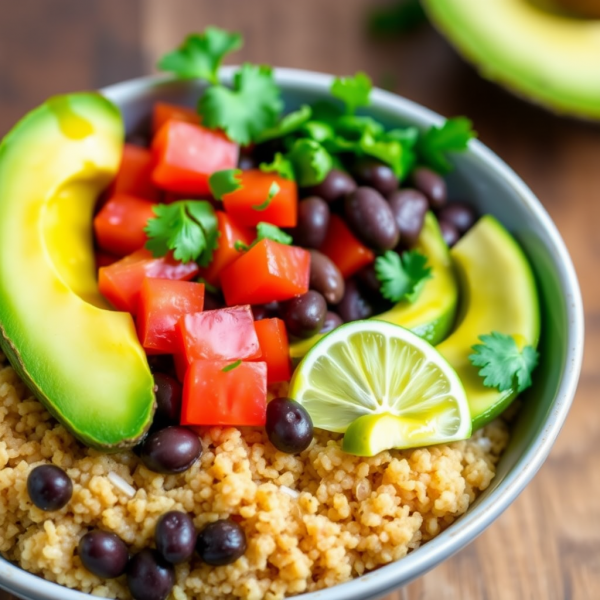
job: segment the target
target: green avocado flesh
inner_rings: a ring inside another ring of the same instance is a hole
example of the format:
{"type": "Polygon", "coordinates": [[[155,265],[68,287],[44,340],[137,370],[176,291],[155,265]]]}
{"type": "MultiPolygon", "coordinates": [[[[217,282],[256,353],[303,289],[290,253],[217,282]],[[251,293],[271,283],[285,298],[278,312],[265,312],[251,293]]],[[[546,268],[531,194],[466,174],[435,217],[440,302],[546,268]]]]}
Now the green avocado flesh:
{"type": "Polygon", "coordinates": [[[94,205],[98,195],[114,176],[120,162],[124,135],[122,119],[117,108],[99,94],[83,93],[51,99],[25,117],[0,144],[0,345],[15,369],[37,397],[57,419],[85,444],[105,450],[134,445],[150,426],[155,406],[152,376],[130,315],[111,311],[99,293],[96,280],[91,226],[94,205]]]}
{"type": "Polygon", "coordinates": [[[449,39],[465,57],[479,67],[483,76],[504,85],[513,91],[559,112],[591,118],[600,118],[600,20],[588,20],[571,17],[546,10],[531,0],[424,0],[423,4],[431,20],[449,39]]]}
{"type": "Polygon", "coordinates": [[[473,422],[473,429],[483,426],[501,413],[517,395],[516,389],[509,389],[502,392],[495,388],[485,387],[478,367],[474,367],[469,360],[473,345],[480,343],[478,336],[496,332],[513,336],[520,349],[527,345],[537,347],[540,330],[540,313],[537,289],[531,267],[521,248],[504,227],[492,216],[486,215],[452,248],[451,254],[457,269],[460,293],[459,318],[453,333],[436,347],[456,371],[465,389],[473,422]]]}
{"type": "MultiPolygon", "coordinates": [[[[448,334],[453,324],[458,300],[458,288],[448,248],[442,236],[437,220],[433,213],[427,213],[422,231],[415,248],[428,258],[427,264],[431,269],[431,278],[425,281],[423,289],[414,302],[402,301],[387,311],[372,318],[397,324],[409,329],[422,338],[434,345],[442,341],[448,334]]],[[[290,344],[290,356],[296,360],[302,358],[324,334],[318,334],[306,340],[295,341],[290,344]]]]}

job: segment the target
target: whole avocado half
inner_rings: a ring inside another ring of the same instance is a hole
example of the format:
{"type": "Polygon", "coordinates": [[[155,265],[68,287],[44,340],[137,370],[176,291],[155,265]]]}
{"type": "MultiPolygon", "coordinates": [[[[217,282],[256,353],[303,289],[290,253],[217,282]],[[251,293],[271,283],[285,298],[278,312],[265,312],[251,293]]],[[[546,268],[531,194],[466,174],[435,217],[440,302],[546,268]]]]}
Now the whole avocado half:
{"type": "Polygon", "coordinates": [[[120,164],[124,135],[123,123],[118,108],[97,93],[82,93],[52,98],[29,114],[13,128],[0,145],[0,346],[15,369],[34,394],[59,421],[85,444],[106,451],[132,446],[144,436],[151,423],[155,406],[152,375],[129,314],[112,311],[100,294],[96,281],[92,234],[92,217],[97,196],[113,178],[120,164]]]}
{"type": "Polygon", "coordinates": [[[559,113],[600,120],[600,11],[590,12],[588,0],[423,0],[423,4],[431,21],[449,40],[465,58],[476,65],[483,76],[506,87],[518,95],[525,97],[559,113]],[[578,10],[592,18],[581,18],[573,13],[561,12],[557,7],[578,10]]]}

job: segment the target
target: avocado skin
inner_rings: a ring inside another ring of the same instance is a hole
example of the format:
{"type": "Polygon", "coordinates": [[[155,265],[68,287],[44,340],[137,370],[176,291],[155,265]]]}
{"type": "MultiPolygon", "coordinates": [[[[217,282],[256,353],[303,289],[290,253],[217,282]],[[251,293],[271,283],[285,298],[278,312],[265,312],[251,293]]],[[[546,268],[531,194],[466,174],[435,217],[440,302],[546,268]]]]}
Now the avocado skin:
{"type": "Polygon", "coordinates": [[[54,97],[24,117],[0,144],[0,236],[0,347],[19,376],[50,413],[77,438],[88,446],[107,452],[116,451],[133,446],[143,439],[151,425],[155,406],[153,378],[130,316],[106,310],[95,280],[91,226],[91,217],[96,197],[114,176],[119,165],[124,135],[119,109],[95,92],[54,97]],[[53,305],[70,318],[58,320],[52,309],[53,305]],[[76,232],[68,227],[71,214],[79,228],[76,232]],[[93,385],[99,381],[107,382],[105,386],[93,385]],[[80,274],[82,285],[76,284],[80,274]]]}

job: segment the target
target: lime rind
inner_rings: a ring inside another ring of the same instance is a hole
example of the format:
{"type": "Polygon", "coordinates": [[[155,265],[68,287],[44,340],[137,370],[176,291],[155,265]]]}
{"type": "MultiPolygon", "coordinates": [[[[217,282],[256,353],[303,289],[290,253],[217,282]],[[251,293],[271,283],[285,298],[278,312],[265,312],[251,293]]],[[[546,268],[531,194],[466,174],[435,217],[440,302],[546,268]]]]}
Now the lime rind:
{"type": "Polygon", "coordinates": [[[411,447],[467,438],[471,432],[471,419],[463,386],[455,372],[435,348],[411,332],[397,325],[375,320],[351,322],[338,328],[323,338],[307,354],[296,370],[290,386],[290,395],[304,406],[312,417],[315,427],[341,433],[345,432],[361,417],[392,417],[399,420],[397,431],[406,428],[414,433],[402,435],[402,447],[411,447]]]}

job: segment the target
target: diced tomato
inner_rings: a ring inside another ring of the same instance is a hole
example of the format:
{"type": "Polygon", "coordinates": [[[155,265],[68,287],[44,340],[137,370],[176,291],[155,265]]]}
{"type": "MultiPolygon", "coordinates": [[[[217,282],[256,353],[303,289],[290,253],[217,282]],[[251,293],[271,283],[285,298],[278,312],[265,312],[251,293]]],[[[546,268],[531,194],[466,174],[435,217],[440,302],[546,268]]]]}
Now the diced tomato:
{"type": "Polygon", "coordinates": [[[267,366],[265,362],[245,362],[235,365],[230,361],[196,360],[188,369],[184,380],[181,420],[181,425],[259,426],[264,426],[266,422],[267,392],[267,366]]]}
{"type": "Polygon", "coordinates": [[[153,116],[152,120],[153,132],[155,135],[167,121],[172,120],[182,121],[194,124],[200,124],[200,117],[195,109],[163,102],[155,102],[153,109],[153,116]]]}
{"type": "Polygon", "coordinates": [[[160,258],[154,258],[149,250],[141,249],[107,267],[99,268],[99,289],[106,299],[118,310],[130,312],[135,315],[137,311],[142,284],[145,278],[152,278],[178,280],[189,280],[198,274],[199,270],[198,266],[192,262],[185,264],[175,260],[171,254],[160,258]]]}
{"type": "Polygon", "coordinates": [[[319,250],[326,255],[334,262],[341,272],[344,278],[350,277],[363,267],[371,263],[375,260],[375,254],[367,247],[358,240],[339,216],[335,215],[331,215],[325,242],[319,250]]]}
{"type": "Polygon", "coordinates": [[[141,289],[137,320],[138,334],[141,344],[145,349],[159,351],[166,354],[179,352],[179,345],[176,336],[176,324],[182,316],[191,313],[197,313],[203,310],[204,300],[204,285],[191,282],[148,278],[143,281],[141,289]]]}
{"type": "Polygon", "coordinates": [[[291,377],[291,365],[287,332],[284,322],[280,319],[276,318],[272,318],[253,322],[255,328],[262,354],[261,360],[265,361],[267,365],[267,384],[289,381],[291,377]]]}
{"type": "Polygon", "coordinates": [[[260,358],[261,352],[250,306],[236,306],[236,307],[213,310],[186,315],[181,318],[177,326],[181,347],[189,364],[198,359],[213,360],[231,360],[260,358]]]}
{"type": "Polygon", "coordinates": [[[154,162],[151,151],[149,149],[125,143],[120,168],[108,191],[108,197],[122,193],[128,194],[154,201],[158,201],[159,197],[159,191],[153,183],[151,177],[154,166],[154,162]]]}
{"type": "Polygon", "coordinates": [[[239,146],[227,138],[222,132],[210,130],[201,126],[175,120],[168,120],[156,135],[153,141],[152,148],[155,159],[155,167],[152,174],[153,182],[159,187],[169,191],[187,194],[204,195],[210,194],[208,180],[211,174],[219,170],[235,168],[238,160],[239,146]]]}
{"type": "Polygon", "coordinates": [[[309,252],[299,247],[289,246],[266,239],[260,242],[232,263],[221,272],[221,284],[227,305],[248,304],[264,304],[269,302],[286,300],[309,291],[310,256],[309,252]]]}
{"type": "Polygon", "coordinates": [[[105,267],[110,265],[120,260],[120,257],[105,252],[99,251],[95,251],[96,268],[98,269],[101,267],[105,267]]]}
{"type": "Polygon", "coordinates": [[[218,241],[218,248],[214,251],[210,265],[201,272],[202,277],[210,284],[215,286],[219,286],[219,276],[222,270],[235,260],[241,256],[241,252],[235,248],[235,244],[239,241],[249,247],[256,235],[249,229],[239,225],[227,214],[221,211],[216,211],[218,222],[218,230],[220,234],[218,241]]]}
{"type": "Polygon", "coordinates": [[[241,172],[241,188],[223,196],[223,204],[226,211],[241,225],[252,227],[263,221],[281,227],[295,227],[297,223],[297,215],[298,197],[296,183],[272,173],[266,173],[256,169],[252,169],[241,172]],[[269,202],[268,198],[273,182],[280,188],[269,202]]]}
{"type": "Polygon", "coordinates": [[[93,224],[96,239],[100,248],[115,255],[122,256],[130,254],[143,247],[147,239],[144,229],[148,220],[156,216],[153,211],[154,203],[128,194],[118,194],[109,199],[99,212],[94,219],[93,224]]]}

